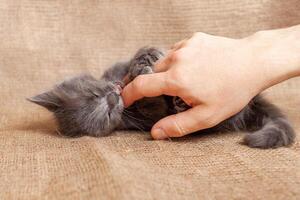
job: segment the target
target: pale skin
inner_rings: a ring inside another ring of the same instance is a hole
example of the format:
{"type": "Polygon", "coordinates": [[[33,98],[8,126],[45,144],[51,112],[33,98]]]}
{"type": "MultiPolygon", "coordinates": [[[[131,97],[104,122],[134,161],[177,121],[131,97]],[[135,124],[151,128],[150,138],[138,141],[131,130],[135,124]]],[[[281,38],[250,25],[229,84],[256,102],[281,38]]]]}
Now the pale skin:
{"type": "Polygon", "coordinates": [[[242,110],[254,96],[266,89],[274,85],[296,76],[300,76],[300,24],[289,28],[264,31],[260,31],[248,37],[240,39],[234,39],[210,35],[203,33],[195,33],[192,37],[176,43],[170,50],[166,57],[155,65],[155,74],[140,75],[125,87],[122,93],[125,106],[129,106],[135,101],[144,97],[152,97],[162,95],[180,96],[192,108],[184,112],[169,116],[160,120],[152,127],[151,134],[154,139],[163,139],[171,137],[179,137],[204,129],[212,127],[242,110]]]}

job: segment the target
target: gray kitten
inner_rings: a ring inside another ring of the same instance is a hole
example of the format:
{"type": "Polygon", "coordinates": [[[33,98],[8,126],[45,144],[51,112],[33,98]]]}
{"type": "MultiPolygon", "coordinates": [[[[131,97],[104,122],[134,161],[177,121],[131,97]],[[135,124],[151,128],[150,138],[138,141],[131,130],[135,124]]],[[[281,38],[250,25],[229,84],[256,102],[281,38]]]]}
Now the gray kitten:
{"type": "MultiPolygon", "coordinates": [[[[29,99],[29,100],[42,106],[53,112],[57,120],[60,133],[64,135],[73,137],[86,135],[95,136],[104,136],[110,134],[113,130],[128,129],[137,129],[145,131],[149,131],[154,124],[160,119],[169,115],[184,111],[190,108],[180,98],[163,95],[158,97],[150,98],[144,98],[136,102],[131,106],[125,109],[120,95],[122,87],[137,76],[141,74],[146,74],[153,73],[153,66],[156,61],[163,57],[163,53],[155,48],[141,48],[129,62],[117,63],[106,71],[99,81],[89,75],[83,75],[67,80],[56,86],[51,90],[29,99]]],[[[295,135],[293,129],[285,116],[281,113],[279,109],[265,100],[260,96],[255,96],[244,109],[237,114],[214,127],[199,132],[243,131],[247,132],[244,141],[249,147],[264,148],[273,148],[290,145],[294,140],[295,135]]]]}

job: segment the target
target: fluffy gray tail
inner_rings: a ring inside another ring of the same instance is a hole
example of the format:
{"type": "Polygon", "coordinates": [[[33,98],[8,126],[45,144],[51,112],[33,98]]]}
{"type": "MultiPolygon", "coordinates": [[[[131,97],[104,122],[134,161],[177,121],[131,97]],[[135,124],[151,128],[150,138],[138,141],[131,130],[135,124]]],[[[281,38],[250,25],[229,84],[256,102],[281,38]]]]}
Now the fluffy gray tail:
{"type": "Polygon", "coordinates": [[[268,148],[275,148],[283,146],[287,146],[293,143],[295,138],[295,132],[290,123],[277,107],[270,103],[261,97],[259,96],[254,99],[251,106],[260,120],[261,128],[256,130],[255,132],[249,133],[245,136],[244,141],[250,147],[267,149],[268,148]]]}
{"type": "Polygon", "coordinates": [[[292,127],[287,119],[283,117],[280,117],[276,118],[265,118],[263,121],[264,126],[259,130],[255,132],[251,133],[249,133],[245,136],[244,141],[248,146],[255,148],[265,148],[263,149],[271,148],[275,148],[283,146],[287,146],[293,143],[295,137],[295,133],[292,127]]]}

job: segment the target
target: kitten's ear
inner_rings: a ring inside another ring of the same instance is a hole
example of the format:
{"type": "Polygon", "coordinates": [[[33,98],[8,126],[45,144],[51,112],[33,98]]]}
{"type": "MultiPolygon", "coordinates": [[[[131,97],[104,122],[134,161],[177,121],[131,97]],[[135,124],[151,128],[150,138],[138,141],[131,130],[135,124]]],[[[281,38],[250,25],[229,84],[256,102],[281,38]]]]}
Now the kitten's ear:
{"type": "Polygon", "coordinates": [[[46,92],[27,99],[28,100],[31,102],[35,103],[46,108],[50,111],[54,112],[55,111],[61,106],[61,102],[60,98],[51,91],[47,92],[46,92]]]}

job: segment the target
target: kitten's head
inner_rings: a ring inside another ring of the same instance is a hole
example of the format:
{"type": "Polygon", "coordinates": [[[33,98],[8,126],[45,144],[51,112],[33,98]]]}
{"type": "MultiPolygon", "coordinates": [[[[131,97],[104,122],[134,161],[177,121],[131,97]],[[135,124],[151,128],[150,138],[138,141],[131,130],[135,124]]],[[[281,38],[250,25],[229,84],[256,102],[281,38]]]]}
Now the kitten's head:
{"type": "Polygon", "coordinates": [[[59,132],[64,135],[73,137],[85,135],[96,136],[103,136],[112,132],[121,122],[121,115],[124,108],[122,99],[120,95],[121,89],[118,85],[111,82],[96,79],[89,75],[83,75],[67,80],[58,85],[49,91],[38,95],[29,99],[28,100],[44,107],[53,112],[57,120],[59,128],[59,132]]]}

